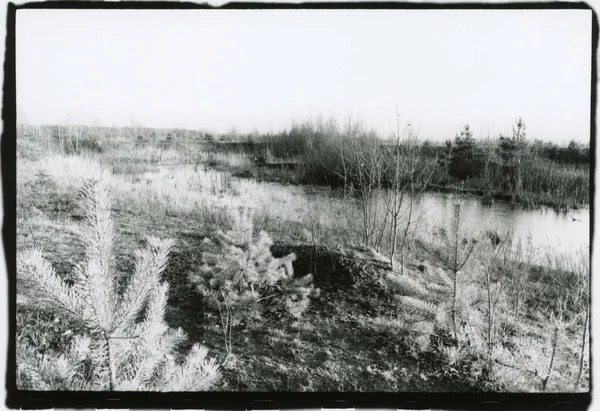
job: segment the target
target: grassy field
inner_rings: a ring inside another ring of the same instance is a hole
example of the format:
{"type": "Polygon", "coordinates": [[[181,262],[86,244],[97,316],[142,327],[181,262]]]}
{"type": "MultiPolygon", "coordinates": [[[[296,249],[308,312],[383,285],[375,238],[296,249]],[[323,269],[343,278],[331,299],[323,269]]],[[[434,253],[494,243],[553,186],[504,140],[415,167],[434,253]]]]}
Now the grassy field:
{"type": "MultiPolygon", "coordinates": [[[[189,339],[180,349],[185,353],[195,341],[204,344],[221,363],[226,357],[217,312],[208,308],[188,279],[188,274],[201,266],[207,247],[204,239],[213,237],[216,230],[232,227],[231,210],[251,208],[255,231],[267,231],[274,240],[273,255],[297,254],[293,272],[299,277],[312,272],[319,295],[311,298],[309,309],[298,319],[265,313],[267,322],[249,322],[236,328],[233,344],[235,354],[224,363],[217,390],[266,391],[385,391],[389,392],[540,391],[563,391],[580,392],[589,390],[589,333],[583,338],[587,322],[589,270],[587,251],[573,261],[548,257],[546,266],[534,265],[526,247],[502,253],[481,241],[463,271],[458,290],[464,309],[459,342],[450,335],[447,320],[429,317],[416,327],[406,322],[401,295],[416,295],[446,269],[431,254],[444,245],[433,234],[417,231],[408,243],[408,256],[401,274],[390,269],[385,257],[361,244],[360,210],[353,201],[337,197],[311,196],[289,183],[302,181],[298,170],[273,170],[257,167],[247,153],[217,153],[195,143],[104,145],[100,151],[93,148],[69,155],[55,146],[48,151],[41,139],[20,135],[17,142],[17,250],[39,247],[63,277],[83,258],[84,249],[77,237],[82,214],[77,195],[83,178],[107,171],[116,231],[117,269],[125,279],[133,269],[133,251],[142,245],[147,234],[177,241],[163,277],[171,286],[165,320],[172,327],[182,327],[189,339]],[[496,298],[499,336],[491,357],[486,356],[485,275],[496,298]],[[493,372],[487,367],[489,357],[493,361],[493,372]]],[[[24,298],[18,298],[17,335],[34,346],[39,353],[58,351],[69,341],[66,322],[24,298]]],[[[444,301],[430,300],[428,304],[442,307],[444,301]]]]}

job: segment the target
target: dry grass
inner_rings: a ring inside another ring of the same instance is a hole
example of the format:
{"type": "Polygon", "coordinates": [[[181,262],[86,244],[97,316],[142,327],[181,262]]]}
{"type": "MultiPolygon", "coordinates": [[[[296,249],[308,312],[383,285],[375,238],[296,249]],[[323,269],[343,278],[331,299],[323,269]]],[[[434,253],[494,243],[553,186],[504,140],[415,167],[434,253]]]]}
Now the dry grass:
{"type": "MultiPolygon", "coordinates": [[[[213,313],[198,310],[202,300],[186,282],[187,272],[202,263],[202,240],[216,228],[227,229],[230,224],[230,209],[252,207],[255,229],[268,231],[277,242],[279,255],[296,252],[299,258],[294,268],[299,275],[311,272],[324,293],[314,301],[305,319],[295,323],[273,318],[268,327],[247,329],[238,344],[244,355],[226,371],[226,390],[326,390],[421,391],[482,389],[481,381],[472,379],[474,368],[469,365],[470,358],[456,360],[448,350],[421,353],[409,331],[399,323],[387,289],[380,284],[383,262],[372,260],[363,264],[364,254],[343,252],[361,242],[359,210],[353,201],[337,196],[310,192],[302,187],[261,182],[254,179],[232,177],[231,172],[218,170],[253,167],[245,154],[208,154],[198,150],[177,148],[137,147],[126,156],[113,148],[97,154],[67,155],[39,152],[25,144],[17,165],[17,250],[37,245],[43,248],[60,273],[67,273],[81,257],[76,238],[79,214],[77,195],[83,178],[107,172],[116,224],[119,270],[126,274],[133,263],[125,257],[148,234],[176,237],[179,245],[165,274],[173,289],[166,315],[171,326],[182,326],[193,341],[206,341],[211,351],[219,351],[221,344],[213,313]]],[[[563,331],[556,365],[548,386],[549,391],[564,389],[580,391],[588,389],[589,357],[585,357],[583,383],[574,388],[583,326],[581,311],[585,306],[589,271],[584,254],[580,260],[553,256],[539,256],[524,246],[514,248],[504,267],[510,296],[527,295],[520,318],[524,328],[518,342],[523,359],[507,359],[527,367],[548,362],[548,313],[556,308],[557,297],[567,289],[572,297],[569,315],[575,320],[563,331]]],[[[19,330],[45,340],[44,344],[60,344],[52,338],[54,319],[30,306],[18,312],[19,330]]],[[[484,387],[508,390],[539,390],[539,383],[528,371],[499,366],[494,380],[484,387]]],[[[435,268],[411,241],[411,260],[405,274],[418,277],[435,268]]],[[[432,326],[432,338],[442,339],[437,332],[432,326]]]]}
{"type": "MultiPolygon", "coordinates": [[[[246,206],[253,210],[256,228],[299,240],[306,240],[309,236],[314,242],[332,244],[357,242],[358,226],[352,224],[358,212],[341,199],[329,199],[321,195],[308,196],[300,186],[282,186],[272,183],[260,183],[255,180],[232,177],[230,173],[193,165],[173,166],[156,164],[154,170],[134,174],[112,173],[108,180],[115,208],[127,210],[131,213],[156,216],[183,215],[197,218],[203,225],[210,221],[217,223],[227,219],[228,210],[246,206]]],[[[26,187],[42,175],[49,179],[55,190],[68,201],[73,202],[82,179],[111,171],[100,160],[87,156],[52,155],[38,162],[23,161],[19,163],[17,188],[19,193],[27,193],[26,187]]],[[[27,198],[19,203],[27,203],[27,198]]]]}

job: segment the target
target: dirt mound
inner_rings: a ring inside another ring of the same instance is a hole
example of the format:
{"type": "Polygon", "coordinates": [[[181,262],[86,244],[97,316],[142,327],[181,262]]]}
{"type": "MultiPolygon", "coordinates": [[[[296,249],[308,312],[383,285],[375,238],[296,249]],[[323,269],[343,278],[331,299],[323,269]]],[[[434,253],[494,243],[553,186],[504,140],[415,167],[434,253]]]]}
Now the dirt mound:
{"type": "Polygon", "coordinates": [[[385,284],[385,278],[389,265],[383,261],[377,254],[368,250],[357,248],[347,249],[335,248],[305,244],[276,243],[271,247],[272,253],[275,257],[281,257],[293,252],[297,257],[293,264],[295,276],[300,277],[309,273],[313,275],[315,285],[324,292],[343,293],[354,298],[362,299],[375,298],[387,298],[387,288],[385,284]]]}

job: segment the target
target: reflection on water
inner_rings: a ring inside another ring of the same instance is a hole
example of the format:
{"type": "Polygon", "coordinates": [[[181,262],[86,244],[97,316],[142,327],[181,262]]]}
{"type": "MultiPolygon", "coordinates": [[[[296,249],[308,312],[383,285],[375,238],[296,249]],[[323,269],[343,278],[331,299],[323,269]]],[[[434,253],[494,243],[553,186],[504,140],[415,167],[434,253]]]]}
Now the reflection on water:
{"type": "MultiPolygon", "coordinates": [[[[526,244],[530,241],[539,256],[543,258],[545,254],[577,256],[590,245],[590,209],[574,210],[565,214],[547,208],[534,210],[529,210],[504,202],[496,202],[491,205],[484,205],[478,198],[471,196],[460,196],[462,204],[461,230],[475,234],[487,230],[496,230],[501,234],[513,232],[513,242],[522,242],[526,244]]],[[[419,219],[419,227],[428,230],[440,227],[448,227],[451,221],[453,212],[453,194],[435,193],[425,193],[414,202],[413,219],[419,219]]],[[[298,196],[316,196],[327,199],[333,196],[338,198],[344,195],[340,190],[332,190],[323,187],[305,186],[285,186],[275,183],[256,183],[264,188],[261,195],[270,190],[277,192],[283,190],[298,196]]],[[[174,168],[196,169],[191,165],[162,166],[162,171],[169,172],[174,168]]],[[[214,178],[228,180],[218,171],[210,171],[214,178]]],[[[379,195],[380,209],[385,209],[384,196],[379,195]]],[[[256,191],[256,186],[249,185],[245,190],[256,191]]]]}
{"type": "MultiPolygon", "coordinates": [[[[555,255],[569,255],[575,257],[584,249],[589,247],[590,241],[590,216],[589,209],[574,210],[565,214],[548,208],[529,210],[504,202],[495,202],[490,205],[483,205],[479,199],[472,196],[461,196],[462,202],[462,208],[461,229],[474,234],[488,229],[495,230],[503,234],[513,231],[513,242],[522,242],[535,248],[540,256],[550,252],[555,255]]],[[[452,218],[453,210],[453,194],[433,193],[425,193],[414,203],[414,215],[421,216],[420,224],[429,229],[443,226],[447,227],[452,218]]],[[[305,191],[311,195],[332,195],[329,191],[312,188],[305,191]]]]}
{"type": "MultiPolygon", "coordinates": [[[[580,252],[581,248],[589,247],[590,233],[589,209],[575,210],[565,214],[548,208],[532,210],[528,210],[503,202],[496,202],[491,205],[482,205],[478,199],[471,197],[463,197],[463,221],[461,225],[466,230],[473,232],[489,229],[497,230],[501,233],[513,232],[513,240],[530,241],[532,246],[544,251],[550,250],[562,254],[570,254],[580,252]]],[[[452,214],[452,196],[443,194],[427,193],[419,201],[419,207],[425,211],[425,220],[429,225],[438,226],[450,221],[452,214]]]]}

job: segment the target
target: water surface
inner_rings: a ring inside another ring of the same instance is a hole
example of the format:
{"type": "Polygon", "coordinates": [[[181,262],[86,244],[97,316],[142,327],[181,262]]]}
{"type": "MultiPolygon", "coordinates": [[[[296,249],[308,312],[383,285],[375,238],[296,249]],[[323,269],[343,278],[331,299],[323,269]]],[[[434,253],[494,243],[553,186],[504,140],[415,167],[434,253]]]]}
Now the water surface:
{"type": "MultiPolygon", "coordinates": [[[[551,208],[527,209],[520,206],[501,201],[496,201],[492,204],[483,204],[479,198],[467,195],[458,195],[462,204],[461,229],[474,234],[487,230],[497,230],[500,234],[512,233],[513,242],[520,242],[535,249],[535,253],[540,259],[544,259],[548,253],[555,255],[565,255],[576,258],[590,245],[590,215],[589,208],[571,211],[567,213],[558,212],[551,208]]],[[[414,202],[414,215],[420,217],[419,223],[427,229],[432,229],[449,226],[453,215],[453,199],[457,194],[437,193],[425,193],[414,202]]],[[[336,195],[326,190],[308,188],[304,190],[310,195],[336,195]]]]}

